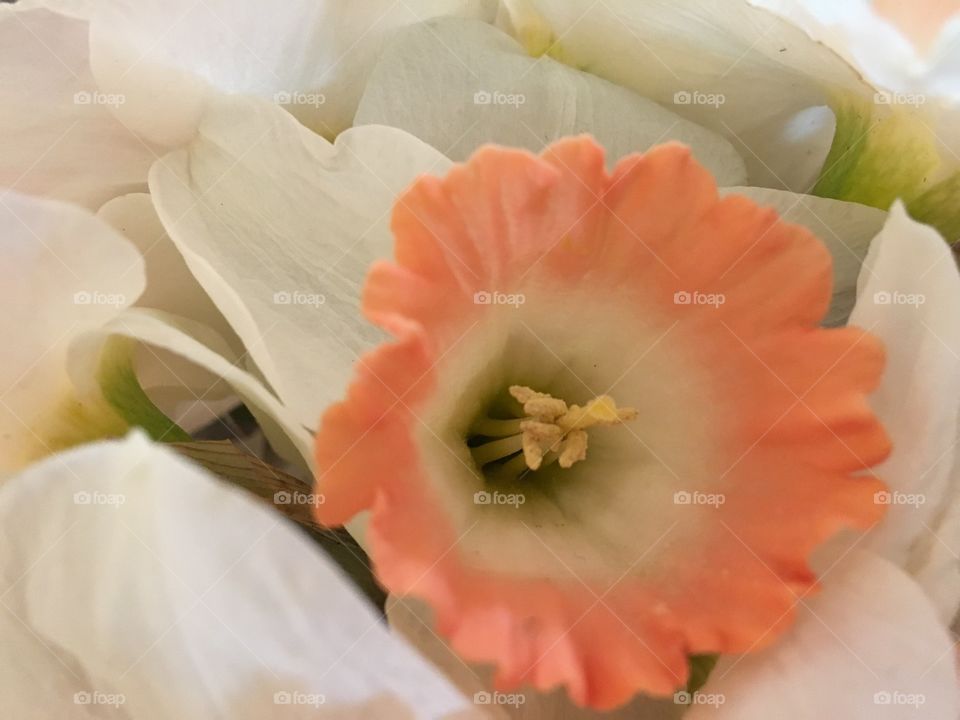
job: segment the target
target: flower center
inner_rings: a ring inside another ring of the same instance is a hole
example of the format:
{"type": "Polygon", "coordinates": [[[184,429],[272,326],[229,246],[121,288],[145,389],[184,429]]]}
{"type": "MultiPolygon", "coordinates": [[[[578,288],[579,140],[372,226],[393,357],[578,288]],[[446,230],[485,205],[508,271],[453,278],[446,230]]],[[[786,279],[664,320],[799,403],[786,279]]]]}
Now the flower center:
{"type": "Polygon", "coordinates": [[[606,395],[599,396],[583,405],[569,405],[563,400],[524,386],[514,385],[509,388],[509,393],[522,409],[515,418],[503,419],[484,417],[473,425],[472,432],[471,452],[477,466],[503,480],[513,480],[557,462],[561,468],[569,468],[578,462],[586,459],[588,440],[587,430],[592,427],[617,425],[633,419],[638,415],[634,408],[618,408],[614,400],[606,395]]]}

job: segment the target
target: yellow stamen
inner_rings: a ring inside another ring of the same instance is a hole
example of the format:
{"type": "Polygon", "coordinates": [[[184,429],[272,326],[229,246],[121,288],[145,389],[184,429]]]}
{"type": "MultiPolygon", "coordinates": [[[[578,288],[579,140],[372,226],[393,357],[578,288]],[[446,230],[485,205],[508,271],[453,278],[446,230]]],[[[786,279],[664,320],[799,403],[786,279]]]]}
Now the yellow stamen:
{"type": "Polygon", "coordinates": [[[523,386],[510,386],[509,393],[522,405],[525,418],[511,420],[483,419],[473,427],[476,435],[499,439],[474,447],[471,452],[478,467],[505,459],[502,471],[534,471],[558,461],[562,468],[568,468],[586,458],[588,443],[587,429],[591,427],[617,425],[633,419],[638,415],[634,408],[618,408],[614,400],[606,395],[601,395],[582,406],[568,405],[565,401],[523,386]],[[511,458],[520,450],[522,454],[511,458]]]}

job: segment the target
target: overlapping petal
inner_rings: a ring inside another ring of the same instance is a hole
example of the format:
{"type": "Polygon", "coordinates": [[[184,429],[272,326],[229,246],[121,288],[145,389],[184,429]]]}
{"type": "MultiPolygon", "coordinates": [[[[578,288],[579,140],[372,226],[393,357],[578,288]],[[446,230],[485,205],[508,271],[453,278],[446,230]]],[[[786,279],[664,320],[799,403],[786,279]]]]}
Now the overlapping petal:
{"type": "Polygon", "coordinates": [[[0,249],[4,256],[0,268],[0,284],[5,306],[0,318],[0,332],[5,339],[0,367],[0,475],[6,475],[33,459],[82,440],[116,432],[125,426],[96,392],[79,394],[69,375],[67,358],[71,343],[86,332],[101,326],[134,302],[145,287],[143,260],[134,247],[105,223],[78,207],[6,191],[0,193],[0,249]]]}
{"type": "Polygon", "coordinates": [[[320,410],[342,391],[356,356],[382,337],[361,321],[358,309],[362,276],[372,260],[390,254],[388,217],[395,195],[421,173],[443,171],[450,163],[440,152],[398,129],[365,126],[345,132],[333,145],[302,126],[281,109],[264,102],[226,99],[206,117],[197,139],[185,149],[166,156],[151,172],[151,190],[164,225],[196,278],[224,314],[278,396],[306,428],[315,426],[320,410]]]}
{"type": "Polygon", "coordinates": [[[356,124],[382,124],[403,128],[456,160],[464,160],[481,144],[492,143],[538,151],[563,137],[589,131],[607,150],[610,162],[669,139],[686,143],[723,186],[742,184],[746,179],[744,163],[732,145],[717,133],[712,132],[629,90],[546,57],[532,58],[516,41],[495,28],[479,22],[448,18],[413,26],[398,33],[381,56],[366,87],[355,120],[356,124]]]}
{"type": "Polygon", "coordinates": [[[144,188],[149,165],[157,158],[155,148],[137,137],[113,116],[110,105],[119,101],[101,92],[89,68],[87,22],[60,16],[46,10],[14,11],[4,4],[0,8],[0,47],[3,55],[0,76],[0,185],[20,192],[80,203],[94,210],[115,195],[144,188]]]}
{"type": "MultiPolygon", "coordinates": [[[[744,2],[716,2],[709,0],[603,0],[506,0],[502,21],[533,55],[545,54],[636,91],[701,125],[727,136],[746,161],[751,183],[779,187],[787,179],[798,183],[787,188],[801,193],[809,190],[808,176],[795,174],[796,168],[807,165],[811,142],[791,143],[790,138],[800,113],[828,104],[833,92],[846,91],[862,94],[870,91],[840,58],[793,25],[744,2]]],[[[824,133],[813,132],[815,154],[823,156],[829,144],[829,122],[824,133]]]]}
{"type": "Polygon", "coordinates": [[[49,458],[6,484],[0,491],[0,519],[5,531],[2,570],[3,606],[0,618],[0,695],[5,712],[19,718],[84,718],[109,713],[139,720],[233,718],[442,718],[472,707],[405,644],[390,634],[376,615],[304,535],[256,501],[167,450],[134,435],[125,440],[91,445],[49,458]]]}
{"type": "Polygon", "coordinates": [[[387,37],[397,28],[439,15],[451,14],[490,19],[496,5],[489,0],[407,0],[401,3],[383,0],[361,6],[344,2],[297,0],[274,6],[265,3],[222,0],[161,2],[157,0],[105,0],[95,3],[78,0],[53,0],[39,3],[90,21],[90,40],[92,69],[102,91],[126,98],[116,109],[118,116],[136,133],[168,147],[184,144],[192,136],[206,104],[214,93],[253,95],[283,104],[314,129],[331,138],[349,126],[365,79],[387,37]]]}
{"type": "Polygon", "coordinates": [[[871,401],[892,437],[896,451],[878,471],[890,484],[890,492],[879,499],[890,507],[886,520],[860,545],[873,550],[913,574],[930,564],[938,567],[938,573],[923,572],[922,585],[935,600],[945,622],[950,623],[960,604],[960,533],[951,520],[958,497],[958,457],[960,397],[960,318],[955,310],[960,306],[960,286],[955,261],[950,249],[935,230],[912,221],[899,203],[892,211],[885,226],[872,245],[860,279],[858,300],[850,321],[868,329],[882,339],[887,347],[888,366],[881,385],[871,401]]]}

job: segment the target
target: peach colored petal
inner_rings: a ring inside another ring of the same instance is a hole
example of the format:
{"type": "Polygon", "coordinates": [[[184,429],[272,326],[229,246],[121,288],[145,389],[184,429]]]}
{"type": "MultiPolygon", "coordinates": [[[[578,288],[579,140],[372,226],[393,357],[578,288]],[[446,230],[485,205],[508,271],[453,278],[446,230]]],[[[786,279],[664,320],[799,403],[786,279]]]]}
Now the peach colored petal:
{"type": "Polygon", "coordinates": [[[829,253],[811,234],[740,196],[719,199],[714,181],[685,148],[671,143],[623,160],[608,176],[601,149],[587,136],[555,143],[540,156],[488,146],[443,178],[421,178],[398,200],[393,219],[397,262],[371,268],[363,310],[398,339],[363,357],[346,400],[326,411],[317,438],[318,487],[328,501],[316,511],[321,522],[340,525],[361,509],[372,509],[368,538],[378,577],[391,592],[421,596],[434,607],[438,629],[466,660],[495,663],[499,687],[564,685],[574,702],[602,709],[615,707],[639,692],[667,696],[687,681],[689,653],[745,653],[770,643],[790,624],[798,597],[817,589],[807,558],[816,547],[843,527],[866,528],[879,519],[885,506],[872,502],[882,483],[864,472],[887,457],[890,442],[864,399],[877,386],[885,358],[878,341],[859,329],[820,329],[832,293],[829,253]],[[613,383],[618,404],[639,408],[635,446],[629,434],[602,436],[573,475],[549,477],[557,497],[541,504],[533,485],[526,515],[483,514],[466,497],[484,486],[480,469],[471,466],[462,416],[485,372],[508,374],[536,351],[578,368],[580,381],[613,383]],[[726,498],[716,508],[686,512],[668,498],[687,483],[726,498]],[[475,302],[477,292],[525,293],[524,312],[475,302]],[[548,354],[527,337],[527,331],[547,337],[548,354]],[[524,351],[511,358],[497,354],[525,340],[524,351]],[[717,299],[711,304],[683,300],[692,296],[717,299]]]}

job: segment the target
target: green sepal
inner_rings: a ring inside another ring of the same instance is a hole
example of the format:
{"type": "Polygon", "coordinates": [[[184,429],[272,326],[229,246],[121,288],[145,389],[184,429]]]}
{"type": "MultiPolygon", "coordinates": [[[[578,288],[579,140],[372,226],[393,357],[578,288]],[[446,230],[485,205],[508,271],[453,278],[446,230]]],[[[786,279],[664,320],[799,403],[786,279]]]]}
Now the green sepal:
{"type": "Polygon", "coordinates": [[[931,184],[942,165],[937,138],[920,107],[878,104],[859,97],[845,96],[831,104],[836,117],[836,132],[820,177],[812,190],[812,195],[862,204],[888,211],[896,199],[902,199],[914,220],[934,226],[949,243],[960,239],[960,171],[936,184],[931,184]]]}
{"type": "Polygon", "coordinates": [[[104,344],[97,372],[97,380],[104,398],[114,411],[131,427],[138,427],[144,430],[152,440],[159,442],[183,442],[191,439],[189,434],[156,407],[143,390],[136,375],[133,360],[136,343],[128,338],[111,337],[104,344]]]}

